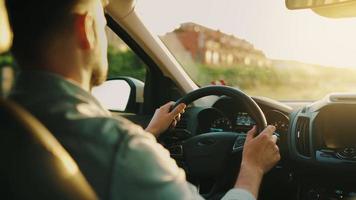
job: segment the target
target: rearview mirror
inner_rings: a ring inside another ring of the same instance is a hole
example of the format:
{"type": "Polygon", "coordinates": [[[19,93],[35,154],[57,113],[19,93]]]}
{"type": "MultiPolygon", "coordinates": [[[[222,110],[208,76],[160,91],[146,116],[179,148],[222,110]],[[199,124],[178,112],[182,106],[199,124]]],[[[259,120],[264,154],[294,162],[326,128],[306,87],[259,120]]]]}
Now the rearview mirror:
{"type": "Polygon", "coordinates": [[[309,8],[317,14],[321,16],[332,18],[339,18],[356,17],[356,0],[286,0],[286,4],[287,8],[292,10],[296,9],[300,9],[309,8]]]}
{"type": "Polygon", "coordinates": [[[348,4],[356,2],[355,0],[286,0],[286,5],[288,9],[295,9],[312,8],[316,8],[328,6],[339,6],[348,4]]]}
{"type": "Polygon", "coordinates": [[[130,112],[135,112],[139,110],[139,106],[143,103],[143,93],[144,83],[136,79],[128,77],[120,77],[108,80],[101,85],[92,89],[92,95],[97,98],[100,103],[107,109],[111,111],[130,112]]]}

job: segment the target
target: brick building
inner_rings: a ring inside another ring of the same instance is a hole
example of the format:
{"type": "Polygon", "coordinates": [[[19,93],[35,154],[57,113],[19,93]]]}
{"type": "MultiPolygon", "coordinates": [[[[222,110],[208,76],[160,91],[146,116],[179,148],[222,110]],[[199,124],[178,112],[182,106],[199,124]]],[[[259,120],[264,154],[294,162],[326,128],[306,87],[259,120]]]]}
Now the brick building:
{"type": "Polygon", "coordinates": [[[194,23],[185,23],[173,31],[168,33],[161,37],[162,40],[171,51],[173,51],[178,60],[182,61],[191,59],[191,61],[205,64],[211,66],[222,66],[226,67],[240,65],[253,65],[262,67],[271,65],[271,61],[267,58],[261,50],[255,49],[253,45],[247,41],[236,37],[235,36],[226,34],[218,30],[214,30],[194,23]]]}

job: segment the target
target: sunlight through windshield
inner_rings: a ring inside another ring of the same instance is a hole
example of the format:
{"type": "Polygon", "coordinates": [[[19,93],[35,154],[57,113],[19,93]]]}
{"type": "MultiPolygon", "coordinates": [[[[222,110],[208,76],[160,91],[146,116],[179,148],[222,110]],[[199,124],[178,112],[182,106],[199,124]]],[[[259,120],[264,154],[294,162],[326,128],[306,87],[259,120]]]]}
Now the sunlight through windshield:
{"type": "Polygon", "coordinates": [[[148,27],[161,38],[163,42],[194,81],[201,86],[216,84],[224,84],[239,88],[251,95],[268,97],[280,100],[314,100],[319,99],[331,92],[355,92],[356,80],[356,19],[330,19],[319,16],[310,10],[291,11],[286,8],[283,0],[275,1],[251,0],[197,0],[193,1],[183,0],[177,1],[155,0],[149,1],[139,0],[137,10],[148,27]]]}

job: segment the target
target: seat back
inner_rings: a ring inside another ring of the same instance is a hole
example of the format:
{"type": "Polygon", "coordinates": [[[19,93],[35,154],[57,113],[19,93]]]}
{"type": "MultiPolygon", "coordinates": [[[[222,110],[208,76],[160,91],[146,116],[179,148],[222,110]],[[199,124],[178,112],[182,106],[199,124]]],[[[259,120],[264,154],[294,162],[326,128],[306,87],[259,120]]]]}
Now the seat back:
{"type": "Polygon", "coordinates": [[[12,102],[0,99],[0,181],[1,199],[82,199],[86,199],[90,200],[98,198],[95,193],[87,182],[74,161],[71,157],[55,138],[40,122],[18,105],[12,102]]]}

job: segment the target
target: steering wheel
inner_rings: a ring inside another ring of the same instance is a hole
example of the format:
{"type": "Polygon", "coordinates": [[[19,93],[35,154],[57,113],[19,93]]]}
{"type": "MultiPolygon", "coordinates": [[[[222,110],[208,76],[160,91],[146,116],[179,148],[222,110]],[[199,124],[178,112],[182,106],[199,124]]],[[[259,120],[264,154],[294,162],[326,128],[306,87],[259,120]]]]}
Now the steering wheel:
{"type": "MultiPolygon", "coordinates": [[[[244,133],[228,132],[210,132],[198,135],[195,135],[184,141],[183,141],[181,146],[183,154],[183,161],[186,166],[188,174],[199,179],[205,179],[212,178],[215,180],[221,179],[222,174],[226,173],[227,164],[231,159],[231,155],[242,150],[246,136],[244,133]]],[[[181,103],[190,104],[196,100],[206,96],[215,95],[220,96],[224,95],[232,98],[233,102],[244,103],[248,113],[255,120],[258,132],[259,134],[267,125],[266,119],[264,114],[254,100],[243,92],[235,88],[224,86],[208,86],[195,90],[176,101],[176,102],[173,108],[177,106],[181,103]]],[[[238,171],[239,163],[235,163],[235,173],[238,171]]],[[[235,175],[231,174],[229,175],[232,177],[235,175]]]]}

